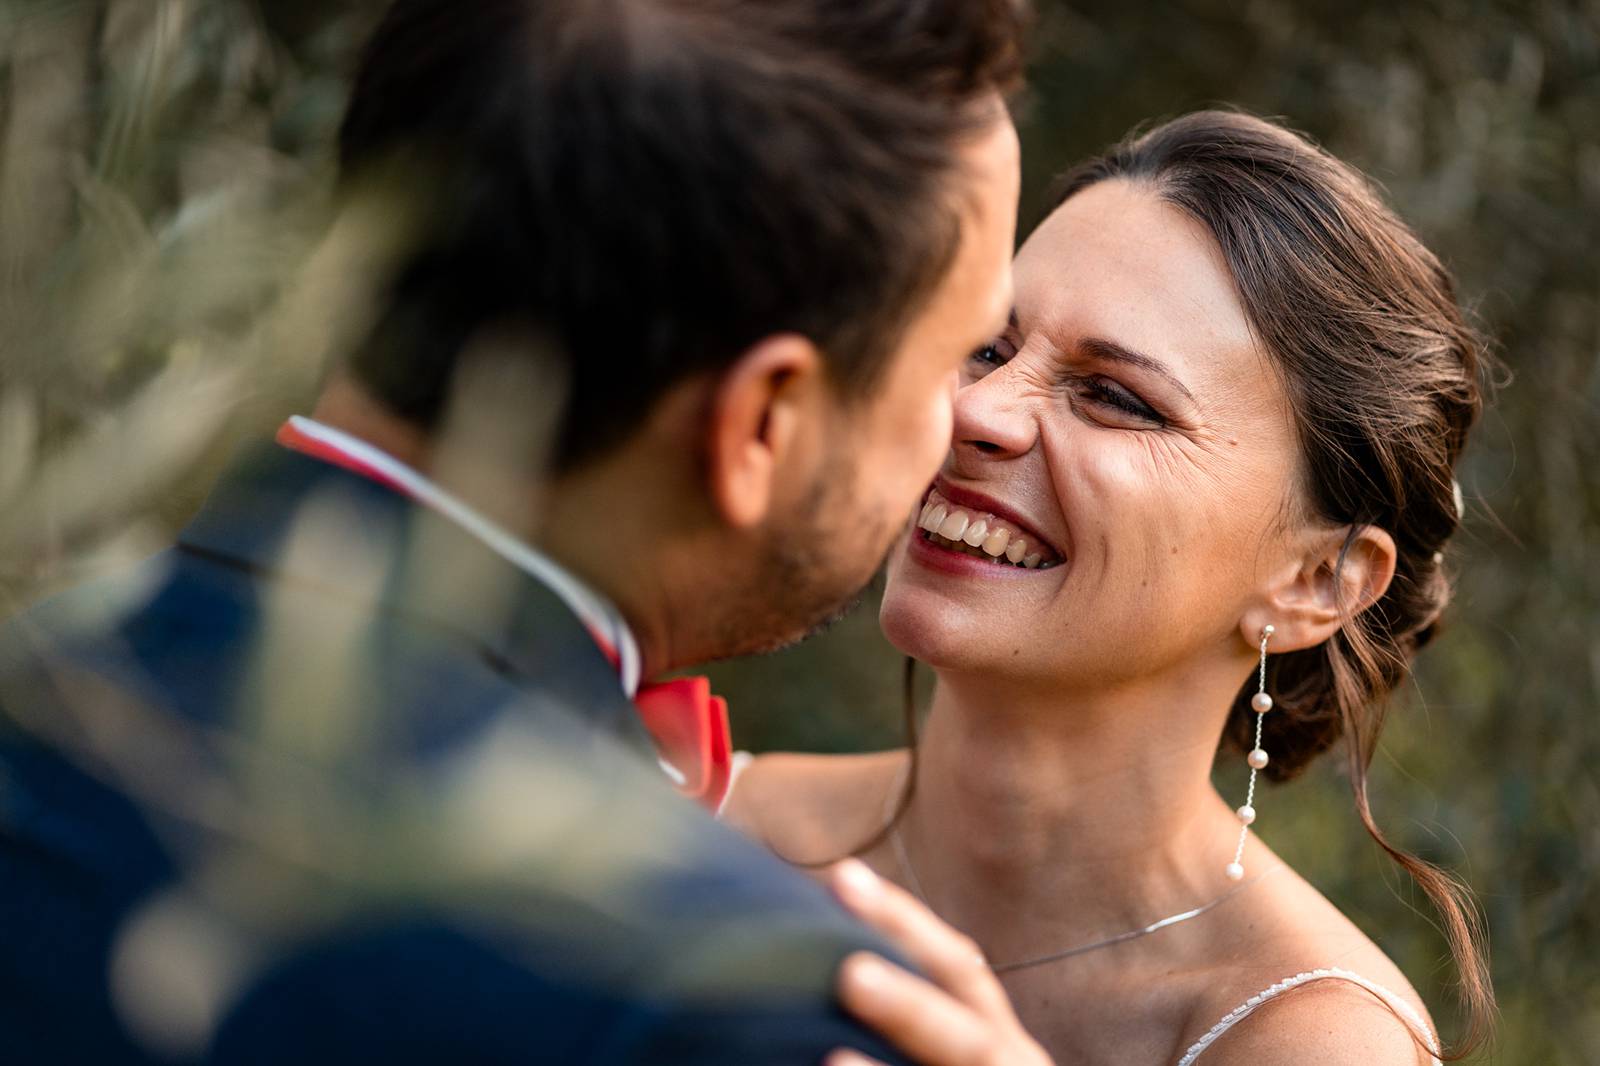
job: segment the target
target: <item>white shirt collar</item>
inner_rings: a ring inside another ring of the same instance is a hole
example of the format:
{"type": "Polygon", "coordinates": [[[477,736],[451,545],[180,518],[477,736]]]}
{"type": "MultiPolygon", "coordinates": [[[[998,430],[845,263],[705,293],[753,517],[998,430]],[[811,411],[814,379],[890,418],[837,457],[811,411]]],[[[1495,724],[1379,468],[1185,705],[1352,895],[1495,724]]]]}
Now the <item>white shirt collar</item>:
{"type": "Polygon", "coordinates": [[[339,430],[303,416],[292,416],[290,422],[299,433],[356,460],[381,474],[418,502],[449,519],[507,561],[549,588],[593,631],[610,641],[620,657],[619,671],[622,688],[630,699],[636,697],[641,679],[641,654],[630,628],[613,604],[564,568],[407,465],[372,444],[339,430]]]}

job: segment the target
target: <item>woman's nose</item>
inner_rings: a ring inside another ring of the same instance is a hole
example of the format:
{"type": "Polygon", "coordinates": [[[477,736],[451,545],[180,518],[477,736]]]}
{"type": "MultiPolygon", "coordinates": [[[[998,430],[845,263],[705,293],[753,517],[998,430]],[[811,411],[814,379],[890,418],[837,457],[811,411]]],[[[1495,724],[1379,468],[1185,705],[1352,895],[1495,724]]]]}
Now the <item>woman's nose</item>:
{"type": "Polygon", "coordinates": [[[957,458],[1013,458],[1027,453],[1035,445],[1037,422],[1027,400],[1020,393],[1020,383],[1010,364],[996,368],[984,377],[960,387],[955,395],[953,438],[957,458]]]}

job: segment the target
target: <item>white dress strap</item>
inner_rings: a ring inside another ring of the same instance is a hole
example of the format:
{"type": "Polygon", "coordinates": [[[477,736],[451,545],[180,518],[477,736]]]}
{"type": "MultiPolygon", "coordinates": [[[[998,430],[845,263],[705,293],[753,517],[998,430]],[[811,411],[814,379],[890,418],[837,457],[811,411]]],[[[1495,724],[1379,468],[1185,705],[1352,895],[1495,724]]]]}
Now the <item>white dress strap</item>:
{"type": "Polygon", "coordinates": [[[1430,1059],[1434,1066],[1439,1066],[1438,1045],[1429,1026],[1410,1003],[1392,991],[1358,974],[1338,968],[1326,968],[1301,973],[1272,985],[1255,995],[1226,1015],[1187,1050],[1177,1066],[1189,1066],[1219,1038],[1266,1002],[1293,988],[1320,980],[1337,979],[1353,983],[1377,996],[1396,1011],[1423,1039],[1430,1053],[1430,1059]]]}

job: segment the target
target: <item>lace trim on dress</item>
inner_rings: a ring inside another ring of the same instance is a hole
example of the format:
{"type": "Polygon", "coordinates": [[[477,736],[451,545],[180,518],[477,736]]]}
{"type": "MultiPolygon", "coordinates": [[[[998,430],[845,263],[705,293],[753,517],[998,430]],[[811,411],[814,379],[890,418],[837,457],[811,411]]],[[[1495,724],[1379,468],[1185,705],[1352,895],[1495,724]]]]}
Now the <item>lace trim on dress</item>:
{"type": "Polygon", "coordinates": [[[1439,1048],[1431,1029],[1411,1004],[1392,991],[1358,974],[1338,968],[1326,968],[1301,973],[1264,989],[1225,1016],[1184,1053],[1177,1066],[1189,1066],[1220,1037],[1267,1001],[1295,987],[1318,980],[1337,979],[1352,982],[1377,996],[1394,1009],[1423,1036],[1433,1066],[1440,1066],[1437,1057],[1439,1048]]]}

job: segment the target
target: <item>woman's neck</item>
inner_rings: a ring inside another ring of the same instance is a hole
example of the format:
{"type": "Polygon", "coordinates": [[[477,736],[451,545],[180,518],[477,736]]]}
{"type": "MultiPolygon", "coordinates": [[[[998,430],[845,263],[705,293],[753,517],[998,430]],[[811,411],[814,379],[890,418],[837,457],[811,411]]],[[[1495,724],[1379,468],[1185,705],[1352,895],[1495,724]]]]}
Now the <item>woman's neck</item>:
{"type": "Polygon", "coordinates": [[[1242,666],[1206,678],[1184,677],[1144,683],[1082,699],[1011,687],[997,700],[994,681],[942,673],[921,744],[916,797],[899,832],[917,881],[941,915],[977,938],[997,963],[1133,928],[1213,898],[1229,888],[1223,872],[1235,845],[1238,822],[1210,784],[1210,770],[1225,714],[1246,671],[1242,666]]]}

